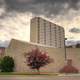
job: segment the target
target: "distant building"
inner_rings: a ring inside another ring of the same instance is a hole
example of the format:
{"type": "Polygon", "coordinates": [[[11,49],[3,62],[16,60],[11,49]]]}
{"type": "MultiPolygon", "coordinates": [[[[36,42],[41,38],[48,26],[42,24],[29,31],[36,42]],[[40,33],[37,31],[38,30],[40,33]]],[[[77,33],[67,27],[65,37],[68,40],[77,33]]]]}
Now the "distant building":
{"type": "Polygon", "coordinates": [[[67,48],[80,48],[80,43],[75,44],[77,45],[71,45],[65,47],[67,48]]]}
{"type": "Polygon", "coordinates": [[[50,22],[44,19],[39,17],[34,17],[36,18],[31,19],[31,28],[30,41],[36,43],[42,44],[50,46],[53,46],[55,48],[63,48],[64,46],[64,41],[65,37],[64,39],[65,35],[64,28],[60,26],[50,22]]]}
{"type": "Polygon", "coordinates": [[[5,47],[0,47],[0,57],[3,57],[5,52],[5,47]]]}
{"type": "Polygon", "coordinates": [[[80,43],[77,43],[76,46],[76,48],[80,48],[80,43]]]}

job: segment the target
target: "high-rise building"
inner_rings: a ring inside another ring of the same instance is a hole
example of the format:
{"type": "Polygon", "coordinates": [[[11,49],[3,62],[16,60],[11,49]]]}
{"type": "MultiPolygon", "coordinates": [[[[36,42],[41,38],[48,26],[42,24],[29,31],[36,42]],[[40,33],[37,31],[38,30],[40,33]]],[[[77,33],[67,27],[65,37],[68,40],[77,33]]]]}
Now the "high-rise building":
{"type": "Polygon", "coordinates": [[[55,48],[63,48],[64,46],[64,36],[65,38],[64,34],[65,36],[64,29],[64,28],[60,26],[46,20],[40,17],[35,17],[31,19],[31,28],[30,26],[31,30],[30,33],[31,31],[30,36],[30,41],[36,43],[42,44],[54,47],[55,48]]]}

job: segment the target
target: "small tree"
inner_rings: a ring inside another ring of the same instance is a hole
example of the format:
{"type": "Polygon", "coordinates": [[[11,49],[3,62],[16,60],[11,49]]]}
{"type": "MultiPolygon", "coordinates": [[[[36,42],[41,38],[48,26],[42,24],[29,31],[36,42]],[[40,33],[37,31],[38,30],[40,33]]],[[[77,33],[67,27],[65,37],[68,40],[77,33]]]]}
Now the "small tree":
{"type": "Polygon", "coordinates": [[[7,56],[3,57],[3,59],[1,61],[0,68],[1,66],[1,72],[12,72],[14,68],[14,61],[12,57],[7,56]]]}
{"type": "Polygon", "coordinates": [[[40,68],[52,62],[53,60],[48,56],[46,52],[42,52],[37,48],[28,53],[24,53],[27,55],[25,55],[26,59],[26,62],[28,66],[32,69],[37,69],[37,71],[40,72],[39,69],[40,71],[40,68]]]}

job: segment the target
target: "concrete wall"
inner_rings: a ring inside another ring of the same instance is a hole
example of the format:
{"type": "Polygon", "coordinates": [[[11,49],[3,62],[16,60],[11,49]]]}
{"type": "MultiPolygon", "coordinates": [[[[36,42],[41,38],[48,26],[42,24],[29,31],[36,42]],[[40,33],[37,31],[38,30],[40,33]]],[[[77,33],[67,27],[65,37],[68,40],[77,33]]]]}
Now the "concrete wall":
{"type": "MultiPolygon", "coordinates": [[[[48,52],[48,55],[55,60],[54,61],[54,62],[50,64],[45,66],[46,67],[41,68],[41,71],[44,72],[58,72],[66,63],[65,59],[65,55],[64,48],[56,48],[41,46],[36,44],[28,43],[16,40],[12,40],[9,46],[6,50],[6,55],[12,56],[14,58],[16,66],[15,67],[15,71],[20,72],[27,72],[36,71],[34,70],[29,69],[29,67],[25,64],[25,60],[24,53],[30,51],[37,46],[40,48],[38,49],[48,52]]],[[[67,59],[72,59],[73,63],[73,67],[74,66],[78,69],[79,69],[80,72],[80,48],[67,48],[66,51],[67,55],[67,59]]]]}
{"type": "Polygon", "coordinates": [[[20,72],[25,72],[29,71],[27,72],[36,71],[34,70],[29,69],[29,67],[25,64],[25,60],[24,53],[30,51],[37,46],[40,48],[38,49],[48,52],[48,55],[55,60],[54,61],[54,62],[50,64],[45,66],[46,67],[41,68],[41,71],[44,72],[57,72],[63,67],[65,59],[64,56],[64,49],[59,49],[57,48],[55,49],[51,47],[46,47],[33,44],[29,43],[22,42],[17,40],[12,40],[9,46],[6,50],[6,55],[12,56],[14,58],[16,66],[15,67],[15,71],[20,72]]]}

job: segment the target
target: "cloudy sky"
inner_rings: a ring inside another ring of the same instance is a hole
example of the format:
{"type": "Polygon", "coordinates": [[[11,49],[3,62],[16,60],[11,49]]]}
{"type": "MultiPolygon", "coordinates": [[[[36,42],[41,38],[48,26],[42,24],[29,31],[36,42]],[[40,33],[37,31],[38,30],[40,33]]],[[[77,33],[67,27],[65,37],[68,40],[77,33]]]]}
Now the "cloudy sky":
{"type": "Polygon", "coordinates": [[[80,40],[80,0],[0,0],[0,40],[1,44],[3,42],[7,43],[5,42],[13,38],[14,38],[25,41],[29,41],[30,39],[30,19],[35,16],[40,16],[49,20],[52,21],[52,22],[62,26],[65,28],[65,34],[69,41],[70,40],[80,40]]]}

